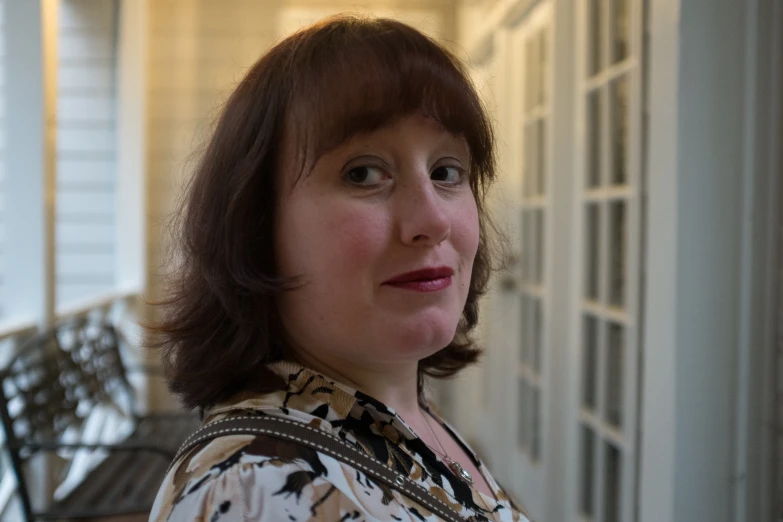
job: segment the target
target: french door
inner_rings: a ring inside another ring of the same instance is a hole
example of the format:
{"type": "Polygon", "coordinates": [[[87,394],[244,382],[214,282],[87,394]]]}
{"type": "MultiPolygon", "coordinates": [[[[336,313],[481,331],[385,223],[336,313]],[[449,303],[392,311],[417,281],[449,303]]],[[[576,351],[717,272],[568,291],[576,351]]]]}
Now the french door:
{"type": "Polygon", "coordinates": [[[501,412],[485,412],[504,428],[491,438],[501,473],[535,520],[631,522],[635,519],[640,375],[640,320],[643,196],[642,153],[642,0],[576,0],[567,3],[552,0],[533,3],[517,23],[507,28],[501,51],[503,88],[497,91],[500,128],[506,140],[502,198],[511,244],[513,266],[501,283],[491,311],[489,341],[492,354],[486,384],[501,412]],[[556,46],[565,46],[576,53],[570,89],[560,89],[562,68],[554,59],[556,46]],[[575,34],[559,31],[554,20],[562,20],[564,4],[573,4],[575,34]],[[572,156],[572,169],[553,168],[563,153],[572,156]],[[565,116],[572,126],[554,125],[565,116]],[[571,96],[574,103],[563,104],[563,96],[571,96]],[[574,113],[563,115],[564,105],[574,113]]]}
{"type": "Polygon", "coordinates": [[[513,284],[504,283],[504,291],[507,309],[505,330],[509,344],[505,379],[510,385],[506,406],[508,433],[506,448],[513,448],[508,458],[510,481],[524,498],[525,507],[534,518],[546,519],[547,485],[550,468],[546,434],[550,415],[554,413],[548,406],[551,392],[550,335],[552,322],[551,280],[556,275],[551,253],[551,193],[550,189],[552,142],[552,38],[553,2],[541,2],[508,34],[506,102],[510,110],[506,123],[509,139],[506,183],[512,257],[513,284]]]}
{"type": "Polygon", "coordinates": [[[577,158],[574,224],[577,254],[573,266],[574,280],[570,356],[577,362],[571,374],[579,385],[572,397],[571,441],[572,491],[573,520],[628,522],[635,521],[637,469],[640,373],[642,213],[643,176],[642,171],[642,2],[638,0],[580,0],[577,13],[580,30],[577,64],[577,158]]]}

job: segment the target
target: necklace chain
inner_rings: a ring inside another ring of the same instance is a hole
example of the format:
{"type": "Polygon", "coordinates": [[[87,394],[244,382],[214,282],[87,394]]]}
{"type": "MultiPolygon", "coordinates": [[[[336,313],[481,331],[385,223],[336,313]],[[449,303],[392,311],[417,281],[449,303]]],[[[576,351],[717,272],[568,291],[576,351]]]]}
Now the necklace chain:
{"type": "Polygon", "coordinates": [[[435,452],[440,454],[447,462],[452,471],[461,479],[469,484],[473,484],[473,479],[470,473],[456,461],[449,457],[439,438],[433,429],[427,418],[429,416],[429,412],[425,410],[424,419],[428,427],[441,449],[442,453],[432,448],[435,452]]]}
{"type": "Polygon", "coordinates": [[[423,417],[430,431],[434,437],[440,447],[442,451],[441,456],[448,460],[446,461],[452,462],[453,460],[447,454],[445,449],[439,439],[437,435],[432,428],[427,417],[430,415],[426,411],[423,417]]]}

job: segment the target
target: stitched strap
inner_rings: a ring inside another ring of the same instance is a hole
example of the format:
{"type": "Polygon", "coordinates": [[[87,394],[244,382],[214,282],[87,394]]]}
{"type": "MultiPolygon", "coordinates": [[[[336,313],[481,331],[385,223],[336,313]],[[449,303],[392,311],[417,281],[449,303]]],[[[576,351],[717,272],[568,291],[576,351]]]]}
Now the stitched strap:
{"type": "Polygon", "coordinates": [[[284,440],[310,448],[339,460],[364,473],[376,481],[382,483],[415,501],[448,522],[465,522],[449,506],[406,475],[397,473],[387,466],[349,444],[338,437],[299,422],[272,417],[233,417],[205,425],[189,437],[180,448],[170,466],[169,471],[189,450],[202,443],[222,436],[245,435],[264,435],[284,440]]]}

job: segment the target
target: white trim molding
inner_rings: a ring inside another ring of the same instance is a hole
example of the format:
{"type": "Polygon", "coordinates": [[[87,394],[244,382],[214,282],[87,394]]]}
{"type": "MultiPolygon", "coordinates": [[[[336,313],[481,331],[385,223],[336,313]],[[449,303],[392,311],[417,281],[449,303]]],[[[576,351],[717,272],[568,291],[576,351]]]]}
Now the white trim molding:
{"type": "Polygon", "coordinates": [[[6,205],[4,210],[8,223],[4,244],[5,270],[5,286],[4,307],[7,317],[38,320],[44,327],[54,321],[55,240],[54,232],[56,153],[57,0],[5,0],[5,12],[6,26],[6,91],[8,99],[6,125],[14,131],[7,133],[5,192],[6,205]]]}
{"type": "Polygon", "coordinates": [[[148,0],[127,0],[120,3],[117,76],[117,165],[115,241],[115,287],[128,292],[140,292],[144,289],[147,278],[146,220],[147,156],[147,80],[148,0]]]}

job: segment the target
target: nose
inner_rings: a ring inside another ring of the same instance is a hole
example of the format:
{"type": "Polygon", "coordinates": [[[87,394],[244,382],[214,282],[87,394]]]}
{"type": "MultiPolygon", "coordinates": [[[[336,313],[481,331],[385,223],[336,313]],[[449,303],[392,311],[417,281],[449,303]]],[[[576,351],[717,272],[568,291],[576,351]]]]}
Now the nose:
{"type": "Polygon", "coordinates": [[[417,181],[409,181],[398,192],[398,217],[400,238],[403,243],[414,246],[436,246],[448,238],[451,230],[451,224],[446,207],[448,203],[444,197],[440,195],[427,174],[423,177],[418,177],[417,181]]]}

